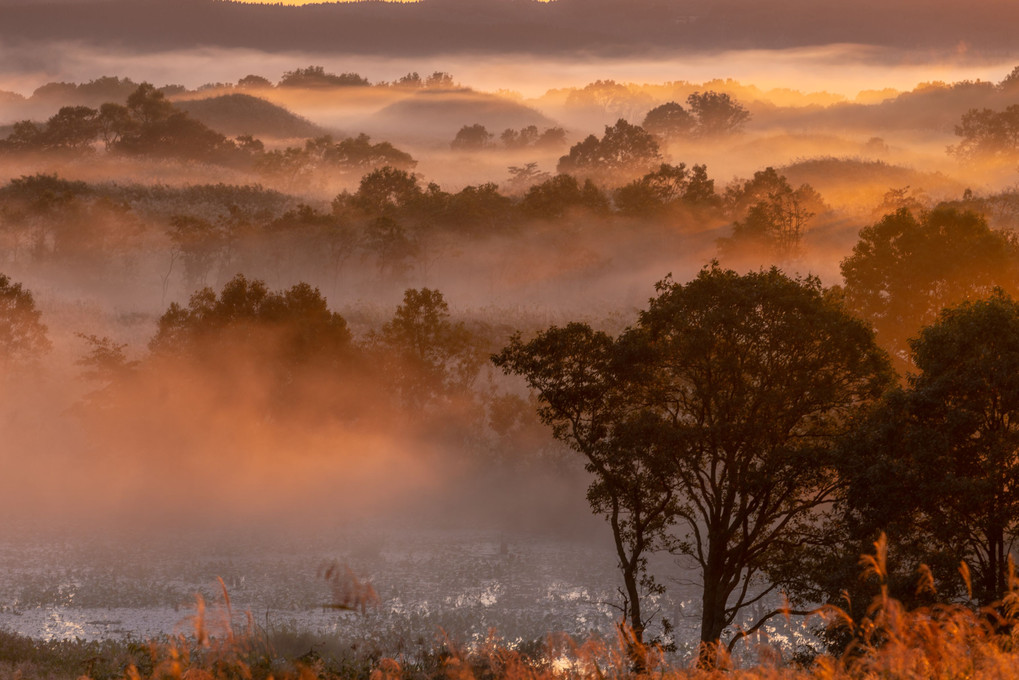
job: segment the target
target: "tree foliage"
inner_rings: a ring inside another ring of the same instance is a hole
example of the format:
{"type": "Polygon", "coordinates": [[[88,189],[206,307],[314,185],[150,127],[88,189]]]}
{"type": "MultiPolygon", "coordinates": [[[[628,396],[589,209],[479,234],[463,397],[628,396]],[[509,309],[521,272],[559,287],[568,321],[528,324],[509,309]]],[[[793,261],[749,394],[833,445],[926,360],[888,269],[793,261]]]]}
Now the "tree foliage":
{"type": "Polygon", "coordinates": [[[616,555],[624,583],[623,622],[631,627],[638,644],[642,641],[651,616],[643,609],[643,598],[659,589],[647,568],[648,555],[665,544],[665,529],[671,520],[673,491],[662,480],[662,466],[657,459],[658,448],[645,439],[639,404],[633,402],[628,392],[634,367],[628,360],[630,349],[622,339],[616,340],[586,324],[572,323],[563,328],[552,327],[525,344],[518,334],[492,361],[506,372],[523,375],[538,396],[540,420],[552,429],[553,436],[584,456],[586,469],[594,476],[587,492],[592,509],[605,517],[611,527],[616,555]]]}
{"type": "Polygon", "coordinates": [[[633,125],[620,118],[614,126],[606,126],[602,139],[591,135],[571,148],[568,155],[561,157],[556,170],[561,174],[573,174],[608,178],[621,174],[641,174],[651,169],[661,161],[659,146],[652,135],[639,126],[633,125]]]}
{"type": "Polygon", "coordinates": [[[472,125],[465,125],[458,131],[454,139],[451,143],[451,149],[460,151],[474,151],[481,150],[489,146],[494,135],[487,130],[484,125],[478,124],[472,125]]]}
{"type": "Polygon", "coordinates": [[[727,94],[713,91],[691,93],[687,99],[688,109],[673,101],[654,107],[646,115],[641,126],[653,134],[667,140],[689,137],[704,137],[708,138],[739,133],[752,116],[742,105],[727,94]]]}
{"type": "MultiPolygon", "coordinates": [[[[929,599],[973,598],[981,607],[999,603],[1008,591],[1009,556],[1019,528],[1019,500],[1014,492],[1019,475],[1019,303],[998,289],[989,297],[945,309],[909,343],[918,373],[909,376],[907,384],[889,392],[840,448],[840,473],[847,483],[833,509],[842,537],[818,548],[813,559],[797,567],[806,580],[798,589],[805,598],[837,600],[851,581],[857,551],[884,531],[889,537],[889,584],[895,596],[911,602],[924,596],[914,592],[917,569],[926,564],[936,587],[925,595],[929,599]],[[960,576],[959,566],[964,561],[973,575],[968,585],[960,576]]],[[[859,592],[850,584],[851,598],[859,592]]]]}
{"type": "Polygon", "coordinates": [[[975,585],[978,601],[985,605],[1002,600],[1008,589],[1008,558],[1019,527],[1019,497],[1014,493],[1019,486],[1019,304],[999,289],[988,299],[969,302],[942,311],[934,324],[923,329],[910,344],[919,373],[911,378],[909,393],[919,425],[930,439],[923,454],[930,457],[923,469],[934,478],[923,497],[927,499],[926,512],[950,537],[961,559],[969,559],[975,566],[975,585]]]}
{"type": "Polygon", "coordinates": [[[581,185],[573,175],[559,174],[531,187],[524,194],[520,204],[521,209],[525,215],[547,219],[561,218],[572,210],[579,209],[596,213],[606,213],[609,208],[608,200],[592,180],[588,179],[581,185]]]}
{"type": "MultiPolygon", "coordinates": [[[[701,635],[706,662],[727,628],[744,609],[782,585],[781,570],[803,545],[819,539],[816,513],[824,509],[839,486],[832,446],[862,405],[875,400],[892,379],[886,356],[874,343],[873,331],[851,315],[814,279],[790,279],[776,269],[742,276],[715,265],[686,285],[664,280],[636,326],[615,340],[580,324],[548,331],[528,344],[517,338],[494,360],[508,372],[524,375],[540,399],[542,420],[552,426],[554,435],[583,454],[596,478],[594,506],[608,511],[628,592],[641,576],[629,566],[661,541],[697,566],[703,580],[701,635]],[[625,483],[614,482],[614,469],[625,469],[625,483]],[[602,458],[617,462],[610,470],[602,458]]],[[[639,611],[626,613],[642,626],[639,611]]]]}
{"type": "Polygon", "coordinates": [[[671,139],[684,137],[692,134],[697,124],[696,118],[679,104],[675,102],[668,102],[651,109],[647,114],[640,125],[649,132],[664,139],[671,139]]]}
{"type": "Polygon", "coordinates": [[[230,357],[232,347],[252,348],[266,359],[268,368],[311,364],[319,369],[334,366],[350,354],[351,338],[345,319],[330,310],[318,290],[305,283],[298,284],[284,291],[271,292],[262,281],[249,279],[239,274],[225,284],[218,296],[212,288],[205,288],[193,294],[186,307],[174,302],[159,319],[157,332],[148,346],[157,355],[218,363],[230,357]]]}
{"type": "Polygon", "coordinates": [[[751,114],[739,103],[727,94],[713,91],[691,93],[686,100],[692,114],[697,120],[696,135],[703,137],[713,137],[732,134],[739,132],[751,118],[751,114]]]}
{"type": "Polygon", "coordinates": [[[777,258],[787,259],[798,255],[803,236],[813,217],[827,208],[821,196],[807,183],[794,190],[784,176],[779,174],[773,167],[755,173],[753,178],[734,185],[727,190],[726,197],[730,212],[735,218],[732,236],[720,240],[721,250],[731,253],[749,248],[758,251],[762,250],[777,258]]]}
{"type": "Polygon", "coordinates": [[[614,202],[620,213],[640,216],[653,215],[681,205],[690,208],[704,208],[719,207],[722,199],[715,193],[714,180],[708,178],[705,165],[696,165],[689,171],[684,163],[677,165],[661,164],[658,169],[616,190],[614,194],[614,202]]]}
{"type": "Polygon", "coordinates": [[[880,341],[903,363],[908,361],[908,339],[921,328],[933,322],[942,308],[970,299],[987,296],[997,285],[1008,291],[1019,291],[1019,243],[1014,233],[991,229],[985,218],[975,213],[948,207],[940,207],[918,215],[905,208],[887,215],[878,222],[861,230],[859,240],[841,266],[848,306],[875,325],[880,341]]]}
{"type": "Polygon", "coordinates": [[[34,298],[31,292],[23,288],[21,283],[12,281],[7,275],[0,274],[0,367],[6,369],[29,364],[51,348],[46,325],[41,322],[41,311],[36,307],[34,298]]]}
{"type": "Polygon", "coordinates": [[[462,322],[451,322],[448,305],[440,291],[426,288],[406,290],[402,301],[391,320],[385,323],[376,337],[377,342],[390,355],[387,362],[393,389],[398,392],[405,406],[415,410],[448,406],[453,398],[467,398],[467,393],[477,374],[483,359],[476,348],[475,340],[462,322]]]}
{"type": "Polygon", "coordinates": [[[964,161],[1001,160],[1010,162],[1019,159],[1019,103],[1007,107],[1000,112],[989,109],[971,109],[963,115],[959,124],[955,126],[955,134],[962,139],[958,144],[948,147],[949,153],[964,161]]]}
{"type": "Polygon", "coordinates": [[[284,73],[277,86],[287,88],[318,88],[335,87],[366,86],[370,84],[368,80],[356,73],[335,74],[326,72],[323,66],[311,66],[290,71],[284,73]]]}

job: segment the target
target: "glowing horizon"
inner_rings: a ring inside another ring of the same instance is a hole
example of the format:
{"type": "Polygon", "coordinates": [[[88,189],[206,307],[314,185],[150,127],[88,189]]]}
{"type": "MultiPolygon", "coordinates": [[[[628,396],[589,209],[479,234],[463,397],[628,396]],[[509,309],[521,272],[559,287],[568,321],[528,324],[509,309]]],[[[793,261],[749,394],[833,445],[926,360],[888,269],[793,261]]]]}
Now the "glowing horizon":
{"type": "MultiPolygon", "coordinates": [[[[266,4],[275,5],[298,6],[324,4],[343,4],[359,2],[379,2],[405,4],[411,4],[420,2],[422,0],[230,0],[240,4],[266,4]]],[[[555,1],[553,0],[532,0],[535,2],[547,3],[555,1]]]]}

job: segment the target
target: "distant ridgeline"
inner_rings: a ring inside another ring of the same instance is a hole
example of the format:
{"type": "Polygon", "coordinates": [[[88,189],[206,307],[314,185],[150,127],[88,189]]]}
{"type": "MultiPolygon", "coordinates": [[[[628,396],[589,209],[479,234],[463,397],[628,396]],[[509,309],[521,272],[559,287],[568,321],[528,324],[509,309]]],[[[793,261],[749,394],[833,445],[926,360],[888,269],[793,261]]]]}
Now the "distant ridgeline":
{"type": "Polygon", "coordinates": [[[57,39],[152,50],[201,46],[247,47],[268,50],[306,50],[407,55],[472,51],[559,54],[582,50],[614,55],[666,48],[675,50],[783,48],[848,43],[910,49],[914,48],[992,53],[1014,52],[1014,7],[1009,3],[959,3],[946,0],[905,0],[894,3],[866,0],[853,3],[819,3],[815,0],[784,0],[766,3],[740,0],[556,0],[552,2],[488,0],[422,0],[413,4],[371,1],[299,6],[267,5],[207,0],[0,0],[0,38],[14,42],[57,39]]]}

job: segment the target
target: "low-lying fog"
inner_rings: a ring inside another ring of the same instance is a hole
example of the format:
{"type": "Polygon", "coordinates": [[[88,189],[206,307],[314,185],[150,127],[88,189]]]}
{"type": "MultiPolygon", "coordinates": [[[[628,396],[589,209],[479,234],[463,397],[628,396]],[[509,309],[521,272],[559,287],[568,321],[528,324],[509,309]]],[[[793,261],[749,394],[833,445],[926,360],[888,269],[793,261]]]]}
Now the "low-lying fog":
{"type": "MultiPolygon", "coordinates": [[[[964,54],[943,63],[898,62],[901,55],[850,46],[771,52],[738,52],[644,61],[541,61],[512,57],[398,59],[208,50],[131,56],[63,45],[53,49],[0,47],[0,89],[23,95],[0,100],[0,139],[22,118],[42,123],[70,101],[31,96],[43,83],[115,76],[179,87],[167,96],[175,105],[235,91],[229,84],[253,73],[275,83],[286,72],[312,64],[377,81],[448,71],[459,85],[437,93],[377,87],[308,90],[262,87],[243,91],[288,109],[337,141],[363,132],[412,155],[419,201],[492,183],[486,200],[440,214],[397,213],[388,202],[376,216],[357,204],[361,173],[313,169],[287,176],[242,166],[108,153],[101,149],[72,158],[33,153],[0,155],[0,271],[32,293],[52,347],[37,360],[0,376],[0,554],[8,569],[0,587],[0,626],[53,636],[139,634],[117,616],[81,611],[133,606],[131,622],[157,610],[165,618],[140,632],[165,631],[192,587],[209,591],[217,576],[229,577],[247,607],[308,613],[328,596],[315,570],[324,560],[343,559],[374,578],[387,616],[416,615],[418,627],[439,626],[468,635],[492,625],[514,636],[541,635],[539,628],[608,629],[615,580],[608,530],[587,508],[583,466],[542,428],[521,382],[499,375],[486,361],[510,336],[580,319],[615,333],[630,324],[665,275],[686,281],[714,257],[742,270],[773,264],[835,284],[861,229],[907,200],[917,205],[1015,194],[1015,164],[965,164],[945,151],[965,110],[1006,101],[998,85],[1014,64],[969,62],[964,54]],[[799,251],[784,260],[762,252],[721,250],[736,214],[679,209],[647,215],[620,213],[614,192],[638,176],[600,179],[604,206],[581,204],[547,214],[516,209],[529,186],[552,176],[570,146],[623,117],[638,125],[655,106],[707,90],[729,91],[752,115],[743,133],[712,139],[684,138],[662,143],[660,162],[705,166],[720,204],[756,173],[773,166],[794,189],[808,183],[821,197],[799,251]],[[174,302],[178,314],[205,285],[218,296],[238,273],[280,294],[303,281],[316,288],[349,329],[349,356],[326,366],[301,364],[278,337],[253,332],[184,359],[158,355],[159,320],[174,302]],[[427,399],[406,387],[424,379],[404,364],[387,333],[408,288],[440,290],[448,304],[448,323],[470,330],[475,373],[466,384],[430,386],[427,399]],[[565,129],[559,145],[506,148],[499,135],[529,126],[565,129]],[[492,143],[473,151],[451,148],[459,129],[484,123],[492,143]],[[95,380],[84,375],[118,346],[123,355],[95,380]],[[511,171],[534,163],[534,181],[514,185],[511,171]],[[193,227],[208,241],[189,240],[193,227]]],[[[266,150],[304,149],[305,139],[264,136],[266,150]]],[[[689,603],[678,585],[664,606],[680,616],[689,603]]],[[[319,612],[295,623],[336,629],[337,620],[319,612]]],[[[995,228],[1015,228],[1014,215],[990,215],[995,228]]],[[[676,564],[661,564],[670,579],[682,576],[676,564]]]]}

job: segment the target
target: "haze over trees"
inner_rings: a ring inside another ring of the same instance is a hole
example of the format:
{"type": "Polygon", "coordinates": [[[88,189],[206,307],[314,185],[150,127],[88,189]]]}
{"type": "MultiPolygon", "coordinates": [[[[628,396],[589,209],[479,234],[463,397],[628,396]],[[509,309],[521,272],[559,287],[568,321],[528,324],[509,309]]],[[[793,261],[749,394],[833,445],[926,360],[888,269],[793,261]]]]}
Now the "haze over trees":
{"type": "MultiPolygon", "coordinates": [[[[623,632],[631,665],[654,664],[641,642],[714,668],[753,649],[761,635],[794,631],[817,652],[850,644],[850,634],[829,631],[817,639],[779,618],[851,597],[844,620],[863,623],[872,592],[881,585],[910,604],[963,603],[973,614],[1010,596],[1006,566],[1018,526],[1012,501],[1019,248],[1015,235],[1019,206],[1007,152],[977,153],[999,119],[965,111],[1004,111],[1015,81],[927,84],[902,94],[877,92],[852,103],[829,93],[768,92],[735,82],[636,84],[604,79],[538,96],[472,91],[442,71],[370,82],[349,67],[286,70],[278,83],[257,74],[191,89],[112,78],[41,86],[0,134],[0,164],[10,176],[0,192],[0,356],[19,385],[0,396],[1,461],[25,473],[0,479],[0,518],[41,510],[15,487],[46,467],[46,481],[100,528],[128,505],[181,524],[219,521],[216,512],[258,519],[226,526],[359,526],[367,518],[386,528],[434,522],[516,537],[537,526],[560,549],[567,534],[617,565],[610,588],[548,592],[541,601],[587,608],[582,633],[623,632]],[[885,531],[888,556],[882,584],[858,579],[858,559],[885,531]],[[246,129],[248,121],[285,112],[281,103],[316,117],[308,129],[275,122],[263,136],[246,129]],[[971,152],[946,154],[953,123],[973,132],[971,152]],[[488,105],[520,117],[497,125],[472,113],[488,105]],[[922,563],[938,591],[915,589],[915,569],[922,563]],[[223,115],[216,125],[199,116],[198,101],[223,115]],[[966,560],[972,595],[958,570],[966,560]],[[236,110],[221,97],[244,97],[236,110]]],[[[458,596],[475,571],[496,582],[527,562],[525,550],[498,547],[442,576],[458,596]]],[[[469,625],[498,624],[504,590],[467,591],[485,614],[469,625]]],[[[543,619],[521,639],[537,639],[563,619],[543,619]]]]}
{"type": "Polygon", "coordinates": [[[1012,231],[992,230],[982,215],[949,207],[941,207],[916,215],[906,207],[885,216],[876,223],[861,230],[859,241],[841,264],[847,304],[874,325],[881,342],[901,360],[905,360],[909,347],[908,341],[922,327],[932,323],[942,309],[966,299],[985,297],[997,286],[1010,290],[1019,289],[1019,242],[1012,231]]]}
{"type": "Polygon", "coordinates": [[[51,344],[47,336],[47,327],[41,321],[41,311],[37,309],[34,299],[30,291],[24,289],[21,283],[12,281],[7,275],[0,274],[0,367],[6,371],[13,367],[34,361],[51,348],[51,344]]]}
{"type": "Polygon", "coordinates": [[[711,91],[691,93],[687,99],[688,110],[675,102],[665,103],[650,110],[643,119],[642,128],[666,140],[693,136],[705,138],[709,138],[738,133],[751,118],[750,112],[727,93],[711,91]]]}

